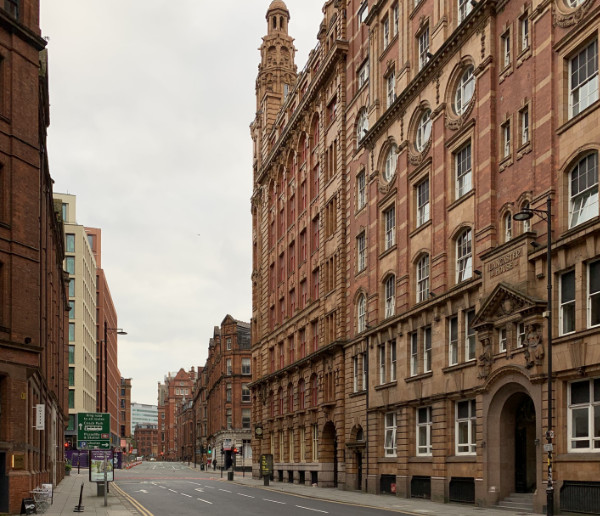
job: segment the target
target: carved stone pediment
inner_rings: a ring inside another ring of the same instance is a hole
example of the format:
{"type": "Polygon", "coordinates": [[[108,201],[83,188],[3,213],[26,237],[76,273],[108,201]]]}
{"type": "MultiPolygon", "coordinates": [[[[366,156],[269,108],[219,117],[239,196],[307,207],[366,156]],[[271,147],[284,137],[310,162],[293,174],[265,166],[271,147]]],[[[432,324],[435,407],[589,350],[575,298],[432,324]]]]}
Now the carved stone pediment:
{"type": "Polygon", "coordinates": [[[544,311],[547,305],[545,300],[534,298],[506,283],[499,283],[484,301],[473,322],[473,327],[478,331],[488,328],[493,326],[496,321],[515,315],[519,315],[523,316],[537,313],[540,314],[544,311]]]}

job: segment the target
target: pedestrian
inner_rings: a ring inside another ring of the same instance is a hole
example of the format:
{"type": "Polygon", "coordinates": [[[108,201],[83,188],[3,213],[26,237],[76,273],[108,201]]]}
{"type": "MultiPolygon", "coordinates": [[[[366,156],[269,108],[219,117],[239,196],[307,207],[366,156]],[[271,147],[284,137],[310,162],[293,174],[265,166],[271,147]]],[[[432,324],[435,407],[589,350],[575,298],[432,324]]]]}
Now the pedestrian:
{"type": "Polygon", "coordinates": [[[215,460],[214,458],[212,462],[213,468],[213,470],[216,470],[217,462],[216,458],[215,460]]]}

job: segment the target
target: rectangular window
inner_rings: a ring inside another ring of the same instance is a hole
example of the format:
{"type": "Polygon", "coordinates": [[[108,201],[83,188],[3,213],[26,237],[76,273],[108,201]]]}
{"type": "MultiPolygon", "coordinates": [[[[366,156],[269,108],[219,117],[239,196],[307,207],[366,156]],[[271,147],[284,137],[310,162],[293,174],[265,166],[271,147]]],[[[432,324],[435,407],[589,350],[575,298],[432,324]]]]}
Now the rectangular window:
{"type": "Polygon", "coordinates": [[[318,460],[318,425],[313,423],[312,428],[312,462],[317,462],[318,460]]]}
{"type": "Polygon", "coordinates": [[[242,412],[242,428],[245,429],[250,429],[251,427],[251,409],[249,408],[243,408],[241,412],[242,412]]]}
{"type": "Polygon", "coordinates": [[[226,340],[226,350],[231,350],[232,348],[232,340],[229,336],[226,340]]]}
{"type": "Polygon", "coordinates": [[[365,172],[361,172],[357,177],[357,209],[359,210],[363,208],[366,204],[366,181],[365,172]]]}
{"type": "Polygon", "coordinates": [[[66,234],[66,252],[73,253],[75,253],[75,235],[73,234],[66,234]]]}
{"type": "Polygon", "coordinates": [[[523,16],[519,20],[520,44],[520,51],[522,52],[528,48],[529,48],[529,31],[528,14],[526,11],[523,16]]]}
{"type": "Polygon", "coordinates": [[[227,375],[231,375],[232,373],[232,359],[227,359],[226,362],[226,373],[227,375]]]}
{"type": "Polygon", "coordinates": [[[431,326],[427,326],[423,331],[423,359],[424,373],[432,371],[432,335],[431,326]]]}
{"type": "Polygon", "coordinates": [[[519,348],[524,346],[525,344],[525,323],[519,323],[517,326],[517,347],[519,348]]]}
{"type": "Polygon", "coordinates": [[[385,456],[388,457],[396,456],[396,412],[389,412],[391,413],[386,413],[384,417],[385,421],[384,448],[385,456]]]}
{"type": "Polygon", "coordinates": [[[362,354],[362,389],[365,390],[367,389],[368,367],[367,353],[366,352],[362,354]]]}
{"type": "Polygon", "coordinates": [[[363,271],[366,267],[366,238],[364,232],[357,236],[357,272],[363,271]]]}
{"type": "Polygon", "coordinates": [[[569,451],[574,452],[600,452],[600,378],[574,382],[569,385],[568,429],[569,441],[569,451]]]}
{"type": "Polygon", "coordinates": [[[449,318],[448,324],[449,346],[449,365],[454,365],[458,363],[458,316],[453,316],[449,318]]]}
{"type": "Polygon", "coordinates": [[[385,346],[386,345],[382,344],[378,346],[379,364],[379,383],[382,384],[386,383],[386,361],[385,346]]]}
{"type": "Polygon", "coordinates": [[[460,24],[467,16],[471,11],[472,9],[472,5],[470,0],[458,0],[458,23],[460,24]]]}
{"type": "Polygon", "coordinates": [[[419,71],[426,65],[429,60],[429,27],[426,27],[420,34],[418,37],[419,49],[419,71]]]}
{"type": "Polygon", "coordinates": [[[306,230],[303,230],[300,234],[300,260],[302,263],[306,261],[307,257],[307,244],[306,246],[307,239],[306,230]]]}
{"type": "Polygon", "coordinates": [[[414,376],[418,374],[418,334],[419,333],[415,332],[410,334],[410,350],[411,354],[410,361],[410,376],[414,376]]]}
{"type": "Polygon", "coordinates": [[[417,283],[416,302],[422,302],[427,300],[429,293],[429,255],[424,255],[417,264],[417,283]]]}
{"type": "Polygon", "coordinates": [[[68,356],[69,364],[74,364],[75,362],[75,346],[70,344],[68,348],[68,356]]]}
{"type": "Polygon", "coordinates": [[[226,402],[231,403],[232,399],[232,387],[230,383],[229,382],[226,386],[226,402]]]}
{"type": "Polygon", "coordinates": [[[69,256],[65,258],[66,268],[66,272],[69,274],[74,275],[75,273],[75,257],[71,256],[69,256]]]}
{"type": "Polygon", "coordinates": [[[294,432],[293,428],[289,428],[288,431],[288,454],[289,462],[294,462],[294,432]]]}
{"type": "Polygon", "coordinates": [[[530,138],[529,131],[529,110],[527,106],[519,112],[520,125],[521,141],[521,145],[524,145],[528,143],[530,138]]]}
{"type": "Polygon", "coordinates": [[[306,460],[306,445],[305,438],[306,440],[305,431],[305,427],[303,426],[299,428],[299,458],[300,462],[305,462],[306,460]]]}
{"type": "Polygon", "coordinates": [[[575,331],[575,270],[568,271],[560,276],[560,282],[559,286],[560,290],[559,325],[559,333],[562,335],[575,331]]]}
{"type": "Polygon", "coordinates": [[[68,302],[69,306],[69,319],[75,319],[75,301],[73,300],[71,300],[68,302]]]}
{"type": "Polygon", "coordinates": [[[511,127],[509,119],[502,126],[502,157],[505,158],[509,157],[511,153],[511,127]]]}
{"type": "Polygon", "coordinates": [[[251,401],[251,392],[248,386],[248,384],[242,384],[242,389],[241,400],[244,404],[251,401]]]}
{"type": "Polygon", "coordinates": [[[69,340],[70,342],[75,341],[75,323],[69,323],[69,340]]]}
{"type": "Polygon", "coordinates": [[[249,358],[242,358],[241,369],[242,376],[243,375],[250,375],[251,373],[251,359],[249,358]]]}
{"type": "Polygon", "coordinates": [[[359,8],[357,15],[359,26],[364,22],[368,14],[368,1],[364,0],[360,7],[359,8]]]}
{"type": "Polygon", "coordinates": [[[569,118],[577,115],[598,99],[598,40],[596,39],[576,55],[569,62],[569,118]]]}
{"type": "Polygon", "coordinates": [[[590,327],[600,325],[600,261],[596,261],[588,265],[588,300],[587,304],[588,314],[588,326],[590,327]]]}
{"type": "Polygon", "coordinates": [[[391,106],[394,101],[396,97],[395,90],[395,75],[393,72],[388,75],[386,79],[387,91],[387,109],[391,106]]]}
{"type": "Polygon", "coordinates": [[[432,407],[422,407],[417,409],[416,423],[417,441],[417,455],[432,455],[432,407]]]}
{"type": "Polygon", "coordinates": [[[396,367],[397,363],[396,354],[396,342],[397,341],[393,340],[389,342],[390,369],[390,381],[396,381],[396,367]]]}
{"type": "Polygon", "coordinates": [[[392,10],[393,23],[392,30],[392,34],[394,38],[398,33],[399,29],[399,6],[397,2],[393,7],[392,10]]]}
{"type": "Polygon", "coordinates": [[[419,227],[428,221],[430,217],[429,189],[429,179],[426,179],[417,185],[416,189],[417,205],[417,227],[419,227]]]}
{"type": "Polygon", "coordinates": [[[476,403],[474,399],[472,400],[460,401],[455,404],[456,409],[455,420],[455,429],[456,451],[456,455],[475,454],[476,448],[476,403]]]}
{"type": "Polygon", "coordinates": [[[384,249],[387,250],[395,245],[395,207],[392,207],[384,211],[385,233],[385,240],[384,249]]]}
{"type": "Polygon", "coordinates": [[[356,357],[353,357],[353,392],[358,392],[359,388],[358,384],[359,374],[359,365],[358,356],[354,356],[356,357]]]}
{"type": "Polygon", "coordinates": [[[389,45],[390,39],[390,27],[389,18],[386,17],[382,24],[383,28],[383,48],[385,49],[389,45]]]}
{"type": "Polygon", "coordinates": [[[470,142],[460,149],[455,155],[456,185],[456,199],[461,197],[472,189],[471,172],[472,174],[471,157],[471,144],[470,142]]]}
{"type": "Polygon", "coordinates": [[[368,82],[369,78],[369,61],[367,60],[359,69],[357,73],[358,77],[358,89],[360,89],[368,82]]]}
{"type": "Polygon", "coordinates": [[[507,336],[506,327],[505,327],[498,329],[498,335],[499,351],[504,353],[507,349],[507,336]]]}
{"type": "Polygon", "coordinates": [[[476,342],[475,331],[472,326],[475,316],[475,310],[468,310],[465,315],[465,323],[466,327],[465,336],[465,361],[475,360],[476,346],[476,342]]]}
{"type": "Polygon", "coordinates": [[[74,408],[75,392],[74,390],[70,389],[68,393],[68,407],[69,409],[73,409],[74,408]]]}
{"type": "Polygon", "coordinates": [[[74,278],[70,278],[69,281],[68,293],[69,297],[74,297],[75,295],[75,280],[74,278]]]}
{"type": "Polygon", "coordinates": [[[510,64],[511,60],[511,52],[510,35],[510,31],[506,31],[501,37],[501,41],[502,59],[503,68],[507,68],[510,64]]]}
{"type": "Polygon", "coordinates": [[[69,367],[69,371],[68,382],[69,387],[74,387],[75,385],[75,368],[73,367],[69,367]]]}

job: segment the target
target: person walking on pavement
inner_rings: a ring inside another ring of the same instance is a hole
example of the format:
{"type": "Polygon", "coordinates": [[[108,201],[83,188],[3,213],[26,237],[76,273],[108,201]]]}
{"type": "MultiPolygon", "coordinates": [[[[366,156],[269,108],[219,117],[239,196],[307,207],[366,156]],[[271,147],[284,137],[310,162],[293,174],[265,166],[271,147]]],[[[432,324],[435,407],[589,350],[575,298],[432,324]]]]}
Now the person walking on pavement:
{"type": "Polygon", "coordinates": [[[215,460],[214,458],[212,462],[213,466],[213,470],[216,470],[217,462],[216,458],[215,460]]]}

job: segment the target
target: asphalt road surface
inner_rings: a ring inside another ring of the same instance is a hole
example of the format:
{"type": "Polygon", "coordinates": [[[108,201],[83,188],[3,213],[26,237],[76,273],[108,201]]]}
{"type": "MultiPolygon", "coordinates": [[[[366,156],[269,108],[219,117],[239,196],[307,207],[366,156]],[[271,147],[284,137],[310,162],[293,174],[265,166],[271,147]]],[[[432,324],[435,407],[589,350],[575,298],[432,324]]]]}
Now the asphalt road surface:
{"type": "Polygon", "coordinates": [[[115,471],[115,487],[123,492],[135,509],[144,516],[176,516],[198,515],[233,515],[256,516],[276,515],[295,516],[316,516],[320,515],[341,516],[380,516],[384,514],[403,514],[398,512],[332,502],[272,491],[258,487],[251,487],[237,484],[226,480],[226,473],[222,479],[219,470],[207,472],[190,468],[185,463],[171,462],[145,462],[135,468],[115,471]]]}

